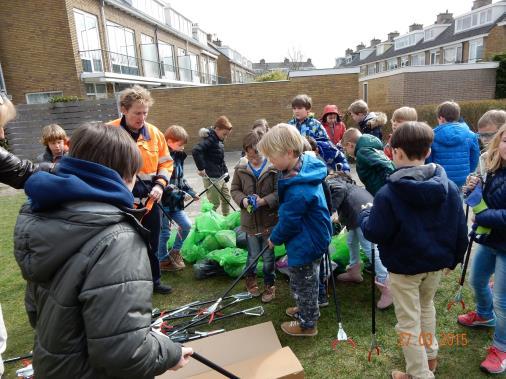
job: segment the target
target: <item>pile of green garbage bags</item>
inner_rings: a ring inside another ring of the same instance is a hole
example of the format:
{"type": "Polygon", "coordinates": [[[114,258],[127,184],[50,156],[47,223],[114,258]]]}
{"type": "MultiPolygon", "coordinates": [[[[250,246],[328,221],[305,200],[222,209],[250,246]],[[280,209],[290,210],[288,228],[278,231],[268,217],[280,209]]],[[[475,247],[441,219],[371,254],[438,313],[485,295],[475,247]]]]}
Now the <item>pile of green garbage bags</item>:
{"type": "MultiPolygon", "coordinates": [[[[225,273],[232,277],[240,276],[245,267],[247,259],[247,250],[245,235],[240,229],[240,211],[234,212],[225,217],[219,214],[213,210],[213,205],[203,199],[201,207],[201,214],[196,217],[193,227],[183,244],[181,252],[185,261],[194,265],[194,270],[201,269],[207,269],[211,274],[225,273]]],[[[338,269],[344,270],[349,261],[349,254],[346,242],[346,234],[343,230],[339,235],[333,236],[330,248],[331,259],[338,264],[338,269]]],[[[277,260],[286,255],[285,246],[275,246],[274,252],[277,260]]],[[[177,233],[174,229],[168,242],[168,249],[172,247],[177,233]]],[[[257,274],[262,276],[262,259],[260,259],[257,266],[257,274]]],[[[196,277],[201,278],[209,276],[202,272],[195,272],[196,277]]]]}

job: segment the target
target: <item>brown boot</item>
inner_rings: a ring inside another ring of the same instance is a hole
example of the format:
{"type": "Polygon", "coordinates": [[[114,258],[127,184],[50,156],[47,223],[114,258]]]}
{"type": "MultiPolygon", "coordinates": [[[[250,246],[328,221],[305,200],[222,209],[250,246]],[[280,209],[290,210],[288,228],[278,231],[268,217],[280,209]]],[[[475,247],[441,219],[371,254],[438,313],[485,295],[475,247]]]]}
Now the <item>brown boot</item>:
{"type": "Polygon", "coordinates": [[[361,274],[361,265],[362,264],[358,263],[347,267],[346,272],[337,276],[337,280],[345,282],[361,283],[363,280],[363,278],[361,274]]]}
{"type": "Polygon", "coordinates": [[[392,379],[412,379],[412,376],[403,372],[397,370],[393,370],[395,371],[392,371],[391,376],[392,379]]]}
{"type": "Polygon", "coordinates": [[[435,359],[429,359],[428,362],[429,370],[433,373],[435,373],[437,368],[438,364],[437,358],[433,358],[435,359]]]}
{"type": "Polygon", "coordinates": [[[246,288],[249,293],[254,297],[258,297],[261,295],[257,282],[256,276],[248,276],[245,278],[246,284],[246,288]]]}
{"type": "Polygon", "coordinates": [[[163,272],[172,272],[180,270],[180,268],[176,267],[174,264],[173,260],[169,258],[169,259],[162,261],[160,261],[160,270],[163,272]]]}
{"type": "Polygon", "coordinates": [[[271,302],[274,298],[275,300],[275,293],[276,287],[267,285],[262,295],[261,301],[264,303],[266,303],[271,302]]]}
{"type": "Polygon", "coordinates": [[[389,280],[387,279],[384,284],[377,281],[375,281],[376,286],[377,286],[381,293],[381,297],[377,303],[377,308],[381,310],[383,310],[387,308],[393,304],[393,299],[390,288],[389,284],[389,280]]]}
{"type": "Polygon", "coordinates": [[[300,325],[299,321],[291,321],[287,322],[283,322],[281,325],[281,329],[287,334],[292,336],[309,337],[316,336],[318,333],[316,326],[313,328],[302,328],[300,325]]]}
{"type": "Polygon", "coordinates": [[[181,270],[185,268],[186,267],[184,263],[183,259],[181,255],[180,250],[172,249],[169,254],[169,259],[172,260],[173,263],[177,270],[181,270]]]}

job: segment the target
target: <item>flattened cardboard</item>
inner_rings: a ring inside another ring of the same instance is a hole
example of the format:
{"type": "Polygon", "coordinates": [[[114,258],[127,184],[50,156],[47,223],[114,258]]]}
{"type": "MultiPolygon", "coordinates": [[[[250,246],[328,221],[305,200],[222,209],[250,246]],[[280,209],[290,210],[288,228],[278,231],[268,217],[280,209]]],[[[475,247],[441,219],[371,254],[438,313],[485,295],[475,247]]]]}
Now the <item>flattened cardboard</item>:
{"type": "MultiPolygon", "coordinates": [[[[304,377],[302,366],[290,348],[282,348],[274,328],[272,322],[266,322],[261,324],[234,330],[185,344],[208,359],[229,370],[241,378],[261,379],[268,378],[275,378],[298,379],[304,377]]],[[[224,377],[192,358],[186,367],[175,372],[169,371],[156,378],[163,379],[192,378],[222,378],[224,377]]]]}

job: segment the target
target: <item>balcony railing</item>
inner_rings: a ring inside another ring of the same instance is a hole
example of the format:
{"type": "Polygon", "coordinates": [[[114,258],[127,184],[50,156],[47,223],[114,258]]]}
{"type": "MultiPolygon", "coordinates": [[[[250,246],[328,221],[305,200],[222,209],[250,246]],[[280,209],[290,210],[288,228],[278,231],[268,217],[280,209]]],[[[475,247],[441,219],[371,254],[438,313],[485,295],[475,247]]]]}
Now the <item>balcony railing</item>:
{"type": "Polygon", "coordinates": [[[230,82],[225,78],[203,73],[192,69],[171,65],[164,62],[159,62],[100,49],[79,51],[83,72],[113,72],[119,74],[141,76],[162,79],[213,85],[218,84],[226,84],[230,82]]]}

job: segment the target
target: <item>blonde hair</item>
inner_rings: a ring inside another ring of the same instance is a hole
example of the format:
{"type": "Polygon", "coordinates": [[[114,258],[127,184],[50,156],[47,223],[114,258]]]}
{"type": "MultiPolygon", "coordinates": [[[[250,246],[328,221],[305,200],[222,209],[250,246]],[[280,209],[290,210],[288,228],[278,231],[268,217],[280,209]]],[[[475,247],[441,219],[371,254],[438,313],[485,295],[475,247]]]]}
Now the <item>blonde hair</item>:
{"type": "Polygon", "coordinates": [[[397,109],[393,112],[392,117],[392,122],[413,121],[417,121],[417,112],[415,108],[405,106],[397,109]]]}
{"type": "Polygon", "coordinates": [[[494,109],[495,110],[490,110],[483,114],[479,120],[477,125],[478,129],[482,128],[488,125],[493,125],[499,128],[504,124],[506,123],[506,111],[502,110],[498,110],[494,109]]]}
{"type": "Polygon", "coordinates": [[[43,127],[42,131],[42,135],[41,142],[42,144],[47,146],[49,142],[54,142],[58,140],[66,140],[67,136],[65,131],[62,127],[57,124],[51,124],[44,127],[43,127]]]}
{"type": "Polygon", "coordinates": [[[343,135],[341,143],[343,144],[341,145],[345,145],[348,143],[352,143],[356,144],[358,140],[361,136],[362,134],[358,129],[354,128],[348,128],[343,135]]]}
{"type": "Polygon", "coordinates": [[[300,134],[296,127],[292,125],[282,123],[275,126],[265,134],[257,145],[257,149],[266,157],[270,157],[288,153],[289,151],[293,152],[294,156],[300,156],[304,150],[304,139],[300,134]]]}
{"type": "Polygon", "coordinates": [[[486,171],[492,173],[498,170],[505,165],[506,162],[504,162],[500,155],[499,149],[499,145],[503,136],[506,132],[506,123],[500,127],[500,128],[491,141],[487,150],[486,165],[486,171]]]}
{"type": "Polygon", "coordinates": [[[183,141],[181,142],[185,143],[188,141],[188,136],[189,138],[187,131],[182,127],[178,125],[170,125],[166,130],[164,134],[166,140],[179,141],[183,141]]]}
{"type": "Polygon", "coordinates": [[[125,108],[126,110],[130,109],[135,102],[139,102],[150,107],[153,105],[154,101],[149,91],[146,89],[138,85],[135,85],[120,92],[120,106],[125,108]]]}
{"type": "Polygon", "coordinates": [[[10,121],[15,118],[16,114],[16,110],[14,106],[10,100],[1,92],[0,93],[0,128],[2,128],[10,121]]]}
{"type": "Polygon", "coordinates": [[[367,103],[363,100],[360,99],[355,101],[349,106],[348,111],[355,114],[360,114],[358,113],[366,114],[370,111],[369,110],[367,103]]]}

